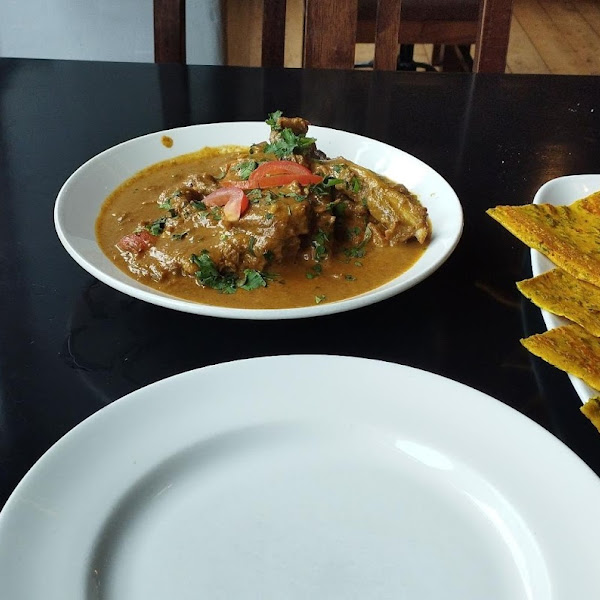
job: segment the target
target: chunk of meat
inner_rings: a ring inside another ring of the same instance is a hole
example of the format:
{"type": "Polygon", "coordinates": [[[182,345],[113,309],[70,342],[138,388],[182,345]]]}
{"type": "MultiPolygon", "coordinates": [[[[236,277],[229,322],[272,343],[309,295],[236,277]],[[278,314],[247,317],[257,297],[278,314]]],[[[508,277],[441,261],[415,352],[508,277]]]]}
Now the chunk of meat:
{"type": "Polygon", "coordinates": [[[313,171],[322,175],[343,180],[335,186],[336,190],[355,202],[365,201],[370,216],[383,227],[384,237],[389,245],[397,245],[414,237],[421,243],[425,242],[430,232],[426,208],[421,205],[417,198],[402,185],[391,182],[386,178],[343,158],[337,158],[313,163],[313,171]]]}

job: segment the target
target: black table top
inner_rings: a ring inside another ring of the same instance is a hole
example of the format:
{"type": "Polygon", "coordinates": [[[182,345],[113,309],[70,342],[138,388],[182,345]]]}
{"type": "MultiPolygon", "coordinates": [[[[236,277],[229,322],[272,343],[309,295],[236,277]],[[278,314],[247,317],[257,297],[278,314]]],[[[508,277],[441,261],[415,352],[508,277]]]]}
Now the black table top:
{"type": "Polygon", "coordinates": [[[0,61],[0,173],[3,234],[0,239],[0,507],[40,455],[83,419],[125,394],[167,376],[214,363],[256,356],[312,353],[360,356],[405,364],[446,376],[489,394],[535,420],[565,443],[600,475],[600,436],[579,410],[581,403],[566,375],[530,355],[519,343],[521,337],[546,330],[538,310],[520,296],[514,282],[531,275],[528,250],[484,213],[493,205],[529,203],[542,183],[561,175],[600,172],[600,77],[348,72],[4,59],[0,61]],[[179,313],[134,300],[95,280],[70,259],[55,235],[52,212],[56,194],[67,177],[88,158],[126,139],[171,127],[222,121],[259,121],[275,109],[308,118],[312,123],[362,134],[396,146],[422,159],[448,180],[458,194],[465,212],[464,234],[456,251],[436,273],[415,287],[380,304],[337,315],[305,320],[275,321],[231,321],[179,313]]]}

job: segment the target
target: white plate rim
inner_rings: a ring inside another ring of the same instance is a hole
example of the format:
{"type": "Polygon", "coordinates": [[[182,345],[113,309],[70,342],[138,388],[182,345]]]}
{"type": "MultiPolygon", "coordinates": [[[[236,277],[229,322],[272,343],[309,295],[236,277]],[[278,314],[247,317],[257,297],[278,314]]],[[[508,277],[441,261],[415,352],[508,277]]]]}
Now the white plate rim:
{"type": "MultiPolygon", "coordinates": [[[[600,190],[600,174],[575,174],[558,177],[550,180],[539,188],[534,197],[533,204],[549,204],[562,205],[569,204],[594,192],[600,190]]],[[[537,250],[531,249],[530,253],[533,277],[537,276],[554,268],[554,264],[537,250]]],[[[586,403],[592,396],[597,396],[598,392],[589,386],[579,378],[567,372],[567,374],[582,403],[586,403]]],[[[544,321],[548,330],[570,323],[566,318],[551,313],[543,309],[540,309],[544,321]]]]}
{"type": "MultiPolygon", "coordinates": [[[[265,367],[267,371],[289,373],[299,367],[322,365],[337,372],[367,372],[371,375],[394,375],[405,384],[412,382],[418,390],[432,388],[451,390],[450,400],[440,406],[441,413],[431,412],[430,416],[435,425],[430,432],[428,422],[411,430],[415,439],[435,443],[437,435],[451,422],[459,428],[444,438],[443,445],[450,443],[461,459],[467,456],[477,468],[488,463],[493,472],[492,482],[512,482],[511,494],[520,493],[519,502],[531,497],[529,512],[542,514],[560,530],[560,535],[573,535],[578,538],[542,551],[565,558],[565,564],[548,559],[554,568],[564,566],[565,574],[550,572],[551,584],[561,591],[552,590],[552,600],[566,600],[572,598],[564,589],[589,595],[576,597],[592,597],[600,588],[592,568],[595,545],[600,534],[600,524],[586,521],[585,511],[578,510],[578,504],[594,505],[600,498],[600,483],[594,473],[564,445],[533,421],[487,395],[461,384],[434,374],[398,364],[352,357],[308,355],[290,355],[240,360],[207,367],[168,378],[131,393],[94,414],[65,435],[39,460],[16,488],[0,515],[0,572],[5,582],[15,582],[15,563],[10,563],[14,553],[19,554],[20,547],[11,540],[10,525],[15,513],[37,515],[45,509],[35,501],[44,497],[43,490],[35,490],[36,480],[50,469],[62,469],[61,464],[86,442],[94,449],[94,437],[104,438],[103,444],[111,446],[116,438],[105,435],[120,418],[151,413],[158,407],[158,415],[173,409],[172,401],[178,397],[166,393],[224,373],[230,375],[242,368],[265,367]],[[544,459],[553,465],[552,474],[547,470],[539,473],[539,465],[544,459]],[[476,453],[468,446],[475,440],[480,441],[476,453]],[[533,488],[528,485],[534,475],[537,482],[533,488]],[[162,394],[162,399],[157,404],[156,394],[162,394]],[[452,413],[454,421],[446,420],[452,413]],[[573,582],[574,572],[579,579],[573,582]],[[556,519],[557,510],[562,519],[556,519]]],[[[389,399],[383,399],[377,408],[389,405],[395,417],[390,424],[389,414],[372,414],[368,397],[362,396],[358,405],[339,400],[323,403],[324,397],[302,406],[284,401],[275,411],[276,416],[292,408],[293,418],[310,416],[318,420],[336,415],[349,416],[339,410],[342,405],[348,409],[352,418],[365,419],[386,427],[394,426],[405,436],[415,425],[403,430],[404,420],[413,413],[422,418],[429,413],[423,398],[412,398],[406,405],[391,406],[389,399]]],[[[17,584],[33,585],[36,580],[35,565],[27,565],[20,579],[16,573],[17,584]]],[[[46,597],[50,599],[75,600],[82,597],[62,589],[57,594],[48,586],[46,597]]],[[[539,523],[531,523],[536,538],[542,539],[545,533],[539,523]]],[[[12,589],[14,600],[29,598],[18,589],[12,589]]],[[[242,423],[249,417],[247,412],[242,418],[232,417],[242,423]]],[[[549,599],[550,594],[530,597],[549,599]]],[[[41,515],[51,521],[54,514],[41,515]]],[[[180,400],[181,406],[189,404],[189,400],[180,400]]],[[[267,411],[263,417],[267,419],[273,416],[267,411]]]]}
{"type": "MultiPolygon", "coordinates": [[[[231,137],[231,144],[248,144],[258,135],[265,139],[268,129],[263,122],[242,121],[193,125],[154,132],[125,141],[101,152],[84,163],[65,181],[57,196],[54,209],[54,223],[58,237],[68,254],[86,271],[104,283],[123,293],[155,305],[183,312],[214,317],[241,319],[288,319],[327,315],[355,309],[381,301],[411,288],[435,272],[450,256],[459,242],[463,228],[463,210],[456,193],[442,176],[418,158],[390,145],[358,134],[321,126],[311,126],[309,134],[321,140],[321,148],[325,137],[337,137],[378,148],[383,153],[392,153],[411,164],[412,170],[424,171],[430,180],[435,182],[436,192],[429,197],[420,197],[421,202],[428,208],[430,215],[439,212],[444,216],[444,222],[440,219],[433,220],[434,236],[426,253],[416,264],[398,278],[370,292],[336,302],[326,302],[305,307],[281,309],[261,309],[229,308],[197,303],[177,298],[154,290],[121,273],[114,265],[99,267],[96,260],[90,260],[77,246],[78,241],[73,238],[65,224],[65,214],[73,203],[68,193],[76,181],[97,164],[108,159],[112,154],[122,152],[141,144],[153,144],[165,156],[144,164],[145,166],[193,150],[177,151],[177,137],[197,132],[199,140],[195,148],[199,149],[209,144],[201,142],[203,136],[210,135],[215,128],[231,131],[231,135],[254,131],[258,132],[252,138],[246,137],[243,142],[231,137]],[[166,149],[161,141],[164,135],[176,139],[172,149],[166,149]],[[164,150],[173,151],[169,155],[164,150]]],[[[138,168],[132,170],[122,181],[137,172],[138,168]]],[[[110,186],[105,192],[104,197],[117,186],[110,186]]]]}

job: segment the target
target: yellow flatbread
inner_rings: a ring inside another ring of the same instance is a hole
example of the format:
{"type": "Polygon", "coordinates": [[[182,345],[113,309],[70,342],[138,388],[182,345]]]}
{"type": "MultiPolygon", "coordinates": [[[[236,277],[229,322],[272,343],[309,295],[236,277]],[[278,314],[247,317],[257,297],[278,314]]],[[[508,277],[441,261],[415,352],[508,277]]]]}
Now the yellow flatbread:
{"type": "Polygon", "coordinates": [[[594,389],[600,390],[600,339],[592,335],[575,323],[550,330],[541,334],[536,334],[521,340],[522,344],[531,352],[556,367],[578,377],[594,389]]]}
{"type": "Polygon", "coordinates": [[[521,293],[539,307],[557,315],[563,316],[578,324],[595,336],[600,336],[600,288],[585,281],[580,280],[570,275],[561,269],[554,269],[536,277],[516,283],[521,293]]]}
{"type": "Polygon", "coordinates": [[[600,433],[600,397],[593,397],[583,405],[580,410],[592,423],[598,430],[600,433]]]}
{"type": "Polygon", "coordinates": [[[498,206],[486,212],[500,223],[515,236],[530,247],[539,251],[546,256],[556,265],[575,277],[600,287],[600,191],[566,206],[557,206],[545,204],[531,204],[520,206],[498,206]]]}

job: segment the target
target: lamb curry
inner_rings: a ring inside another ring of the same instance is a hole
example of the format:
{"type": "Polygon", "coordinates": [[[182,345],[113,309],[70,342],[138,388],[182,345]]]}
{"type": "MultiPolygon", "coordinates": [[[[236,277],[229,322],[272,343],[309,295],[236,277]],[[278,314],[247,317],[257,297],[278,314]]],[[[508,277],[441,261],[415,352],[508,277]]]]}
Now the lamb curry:
{"type": "Polygon", "coordinates": [[[343,158],[330,159],[317,149],[315,140],[307,136],[309,123],[301,118],[286,118],[277,110],[267,121],[271,128],[269,140],[246,148],[231,146],[208,148],[147,167],[122,184],[105,200],[96,223],[97,240],[104,253],[124,271],[153,288],[172,295],[205,304],[250,308],[290,308],[340,300],[377,288],[409,268],[423,254],[431,234],[426,208],[404,187],[343,158]]]}

